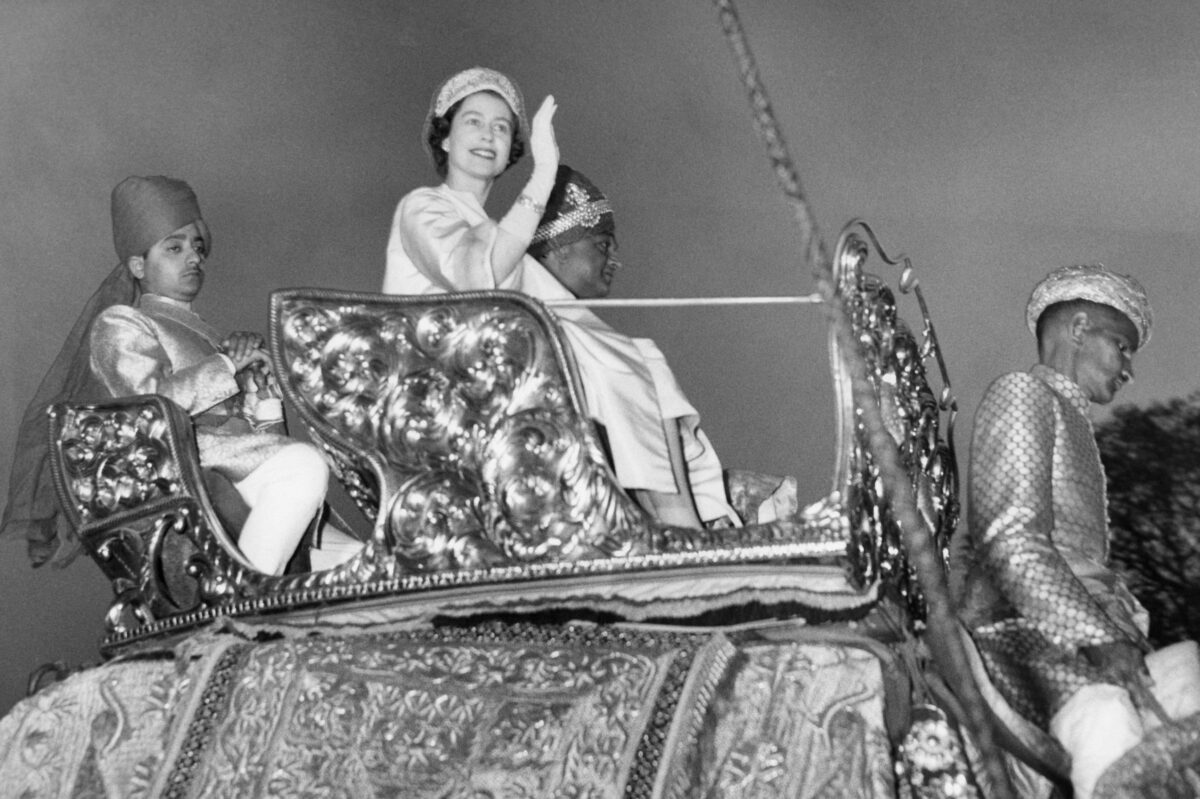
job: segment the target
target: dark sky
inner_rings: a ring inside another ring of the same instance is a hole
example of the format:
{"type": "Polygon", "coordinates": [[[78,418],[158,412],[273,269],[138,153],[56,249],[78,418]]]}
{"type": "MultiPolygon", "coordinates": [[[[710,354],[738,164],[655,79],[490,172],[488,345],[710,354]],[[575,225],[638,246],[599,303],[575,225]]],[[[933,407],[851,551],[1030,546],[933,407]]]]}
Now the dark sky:
{"type": "MultiPolygon", "coordinates": [[[[81,304],[114,263],[107,200],[112,186],[128,174],[169,174],[191,182],[214,232],[215,248],[199,311],[222,328],[263,330],[269,291],[299,284],[374,291],[380,283],[390,215],[402,194],[435,179],[418,140],[420,125],[434,87],[451,72],[480,63],[508,72],[522,86],[531,107],[553,92],[562,159],[589,175],[614,202],[624,263],[614,296],[641,297],[808,293],[812,289],[791,222],[753,131],[745,98],[711,6],[702,0],[520,0],[415,2],[0,0],[0,318],[5,319],[0,410],[0,484],[7,485],[16,423],[81,304]]],[[[935,316],[964,413],[957,442],[965,454],[972,410],[990,378],[1034,360],[1022,310],[1031,285],[1054,265],[1098,261],[1141,278],[1156,308],[1155,340],[1136,362],[1138,379],[1119,400],[1143,403],[1193,392],[1200,363],[1195,257],[1200,195],[1200,6],[1189,2],[1057,2],[741,0],[739,10],[827,242],[851,217],[866,217],[889,250],[913,257],[935,316]]],[[[655,338],[674,365],[726,465],[797,475],[806,501],[827,493],[833,465],[832,396],[823,327],[817,310],[622,311],[605,314],[618,328],[655,338]]],[[[0,542],[0,709],[20,696],[27,672],[45,660],[92,660],[111,592],[89,561],[62,571],[28,569],[21,541],[0,542]]],[[[492,210],[499,213],[524,181],[524,162],[493,191],[492,210]]]]}

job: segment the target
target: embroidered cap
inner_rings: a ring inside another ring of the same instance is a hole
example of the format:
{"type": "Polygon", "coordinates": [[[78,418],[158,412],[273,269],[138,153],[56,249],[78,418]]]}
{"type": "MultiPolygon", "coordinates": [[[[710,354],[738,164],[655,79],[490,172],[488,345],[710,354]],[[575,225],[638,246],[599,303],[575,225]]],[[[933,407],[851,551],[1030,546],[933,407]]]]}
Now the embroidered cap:
{"type": "Polygon", "coordinates": [[[531,240],[530,250],[536,254],[551,247],[570,244],[590,233],[609,233],[615,231],[615,222],[610,202],[604,194],[584,175],[564,164],[560,164],[556,174],[555,184],[546,202],[546,209],[531,240]]]}
{"type": "Polygon", "coordinates": [[[518,120],[518,130],[527,134],[529,128],[525,113],[523,95],[514,81],[498,71],[482,67],[473,67],[457,73],[444,81],[434,94],[422,129],[422,141],[425,148],[429,149],[429,136],[434,118],[444,116],[453,105],[470,95],[482,91],[491,91],[503,98],[518,120]]]}
{"type": "Polygon", "coordinates": [[[1147,295],[1140,283],[1130,276],[1111,272],[1101,265],[1073,265],[1056,268],[1034,288],[1027,307],[1027,326],[1036,335],[1038,318],[1051,305],[1065,301],[1084,300],[1111,307],[1125,315],[1138,330],[1139,337],[1138,348],[1144,347],[1150,341],[1152,329],[1152,314],[1147,295]]]}

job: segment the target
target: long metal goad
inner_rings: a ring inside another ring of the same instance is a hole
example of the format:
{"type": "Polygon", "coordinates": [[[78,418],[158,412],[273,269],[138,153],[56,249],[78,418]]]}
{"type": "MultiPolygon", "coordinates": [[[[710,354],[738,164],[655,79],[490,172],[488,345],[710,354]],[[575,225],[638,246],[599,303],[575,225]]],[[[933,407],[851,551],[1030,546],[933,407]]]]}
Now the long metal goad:
{"type": "Polygon", "coordinates": [[[955,676],[970,728],[984,755],[984,765],[991,783],[1009,797],[1015,795],[999,756],[979,692],[971,679],[965,652],[959,638],[943,567],[914,503],[892,439],[887,432],[867,376],[866,367],[851,336],[849,323],[833,288],[832,263],[769,100],[732,0],[714,0],[725,36],[737,60],[739,72],[753,112],[755,127],[764,143],[776,178],[793,213],[801,238],[801,248],[811,268],[829,320],[841,343],[852,385],[853,396],[869,434],[869,445],[879,467],[894,513],[904,531],[909,554],[929,609],[928,624],[942,645],[936,649],[946,673],[955,676]]]}

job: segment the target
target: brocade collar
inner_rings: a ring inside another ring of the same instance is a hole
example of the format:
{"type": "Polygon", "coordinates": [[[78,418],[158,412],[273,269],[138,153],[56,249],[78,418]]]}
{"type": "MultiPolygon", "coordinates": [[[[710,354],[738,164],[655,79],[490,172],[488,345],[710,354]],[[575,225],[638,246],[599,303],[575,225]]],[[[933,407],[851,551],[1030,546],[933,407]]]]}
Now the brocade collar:
{"type": "Polygon", "coordinates": [[[148,302],[152,304],[158,303],[186,311],[193,314],[191,303],[177,300],[166,296],[152,293],[142,293],[139,299],[139,306],[148,302]]]}
{"type": "Polygon", "coordinates": [[[178,301],[158,294],[142,294],[137,301],[137,307],[154,315],[171,319],[193,330],[206,338],[217,347],[222,338],[220,332],[192,310],[189,303],[178,301]]]}
{"type": "Polygon", "coordinates": [[[1090,419],[1091,402],[1086,394],[1074,381],[1050,367],[1042,364],[1037,364],[1031,368],[1030,373],[1049,385],[1055,392],[1067,399],[1076,410],[1084,417],[1090,419]]]}

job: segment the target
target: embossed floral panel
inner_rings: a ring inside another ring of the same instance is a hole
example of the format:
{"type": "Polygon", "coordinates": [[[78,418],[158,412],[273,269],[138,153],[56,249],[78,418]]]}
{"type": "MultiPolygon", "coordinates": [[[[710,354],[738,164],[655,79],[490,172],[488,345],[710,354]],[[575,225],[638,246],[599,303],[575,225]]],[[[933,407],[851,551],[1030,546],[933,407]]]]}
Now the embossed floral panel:
{"type": "Polygon", "coordinates": [[[580,630],[501,627],[483,631],[456,631],[302,639],[251,647],[231,668],[237,674],[211,698],[226,709],[197,738],[197,766],[184,776],[197,797],[256,796],[322,797],[569,796],[620,797],[642,762],[650,774],[660,752],[646,730],[669,719],[695,650],[695,637],[580,630]]]}

